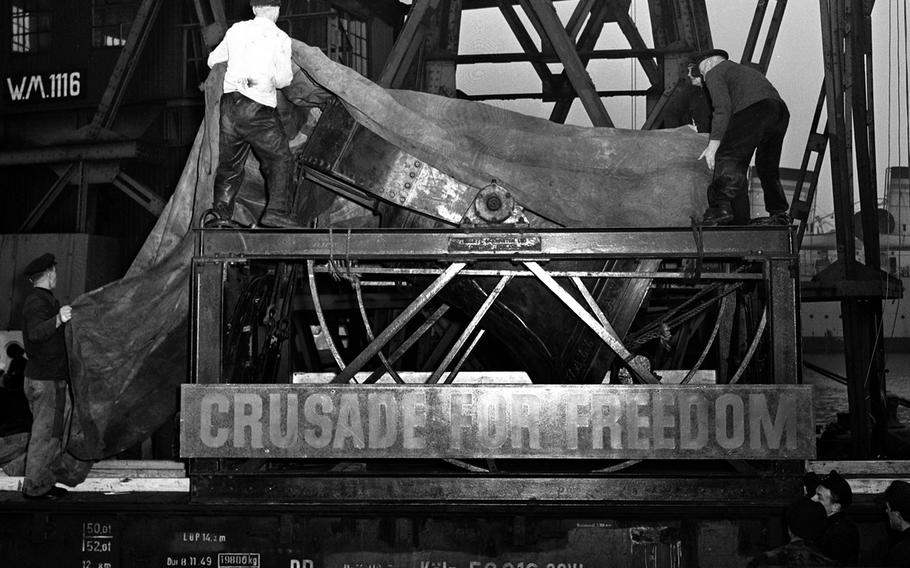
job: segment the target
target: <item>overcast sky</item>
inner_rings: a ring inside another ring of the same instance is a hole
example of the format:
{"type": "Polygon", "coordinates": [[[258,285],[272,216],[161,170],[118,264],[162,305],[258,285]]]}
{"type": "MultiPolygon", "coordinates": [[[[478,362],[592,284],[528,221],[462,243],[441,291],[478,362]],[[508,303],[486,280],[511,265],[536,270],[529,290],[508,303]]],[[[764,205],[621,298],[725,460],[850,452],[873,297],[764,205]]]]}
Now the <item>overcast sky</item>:
{"type": "MultiPolygon", "coordinates": [[[[791,0],[787,5],[768,75],[790,108],[791,121],[784,147],[782,166],[799,168],[804,152],[819,91],[823,81],[823,61],[819,4],[816,0],[791,0]]],[[[907,121],[907,41],[905,31],[907,0],[877,1],[873,13],[875,104],[878,189],[881,196],[887,164],[908,166],[907,121]]],[[[458,88],[468,93],[540,92],[540,82],[529,63],[460,66],[457,75],[458,88]]],[[[497,9],[464,12],[459,50],[462,54],[520,52],[520,47],[497,9]]],[[[726,49],[736,62],[740,59],[755,9],[757,0],[706,0],[715,47],[726,49]]],[[[588,68],[596,87],[601,90],[645,89],[649,83],[639,66],[628,61],[597,61],[590,64],[588,68]]],[[[627,98],[605,98],[605,105],[617,127],[639,128],[645,119],[645,100],[627,98]]],[[[536,101],[496,101],[491,103],[536,116],[548,117],[553,104],[536,101]]],[[[647,0],[633,0],[630,12],[647,44],[652,45],[647,0]]],[[[830,174],[826,160],[817,200],[817,216],[831,212],[830,174]]],[[[628,48],[628,44],[616,24],[608,24],[597,49],[628,48]]],[[[584,125],[591,123],[577,100],[567,122],[584,125]]],[[[575,5],[574,1],[556,2],[560,16],[566,21],[575,5]]],[[[768,21],[776,4],[773,0],[768,7],[768,21]]],[[[561,66],[551,65],[553,71],[561,71],[561,66]]]]}

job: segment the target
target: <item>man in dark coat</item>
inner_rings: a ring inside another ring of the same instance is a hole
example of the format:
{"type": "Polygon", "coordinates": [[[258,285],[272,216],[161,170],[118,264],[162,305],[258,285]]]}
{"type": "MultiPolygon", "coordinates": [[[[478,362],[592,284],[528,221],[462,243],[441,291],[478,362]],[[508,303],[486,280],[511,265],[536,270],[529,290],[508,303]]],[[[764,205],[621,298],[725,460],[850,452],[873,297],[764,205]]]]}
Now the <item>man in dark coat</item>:
{"type": "Polygon", "coordinates": [[[71,407],[68,389],[68,365],[64,327],[73,315],[69,305],[61,306],[53,294],[57,281],[55,258],[48,252],[33,261],[25,268],[25,275],[34,286],[23,304],[23,338],[29,361],[26,370],[24,389],[33,417],[26,458],[25,477],[22,490],[25,497],[31,499],[55,499],[66,495],[67,491],[54,484],[59,481],[67,483],[68,474],[90,465],[78,461],[64,451],[71,407]]]}
{"type": "Polygon", "coordinates": [[[858,527],[847,515],[846,510],[852,503],[852,491],[847,481],[834,469],[828,474],[820,477],[813,500],[817,501],[822,504],[827,514],[827,521],[824,533],[818,540],[818,544],[823,553],[837,561],[841,565],[853,566],[858,564],[858,560],[860,545],[860,539],[858,527]]]}
{"type": "Polygon", "coordinates": [[[892,546],[885,559],[884,566],[891,567],[903,567],[910,566],[910,484],[903,481],[893,481],[883,494],[878,497],[877,501],[883,503],[889,520],[889,528],[897,533],[897,539],[892,546]]]}
{"type": "Polygon", "coordinates": [[[817,502],[811,500],[807,497],[802,497],[789,505],[785,514],[785,521],[790,539],[787,544],[768,551],[757,556],[751,560],[747,567],[754,568],[765,566],[836,566],[836,562],[822,553],[814,542],[824,531],[826,517],[824,508],[817,502]]]}
{"type": "Polygon", "coordinates": [[[735,218],[732,204],[735,198],[744,194],[748,190],[747,171],[754,152],[756,161],[756,168],[763,192],[765,207],[770,216],[761,223],[789,225],[788,203],[780,182],[779,168],[783,142],[789,122],[789,111],[774,86],[758,70],[728,60],[728,54],[722,50],[711,50],[698,55],[693,60],[707,87],[713,109],[709,143],[700,156],[714,172],[714,179],[708,189],[708,208],[701,221],[707,225],[721,225],[749,221],[735,218]]]}

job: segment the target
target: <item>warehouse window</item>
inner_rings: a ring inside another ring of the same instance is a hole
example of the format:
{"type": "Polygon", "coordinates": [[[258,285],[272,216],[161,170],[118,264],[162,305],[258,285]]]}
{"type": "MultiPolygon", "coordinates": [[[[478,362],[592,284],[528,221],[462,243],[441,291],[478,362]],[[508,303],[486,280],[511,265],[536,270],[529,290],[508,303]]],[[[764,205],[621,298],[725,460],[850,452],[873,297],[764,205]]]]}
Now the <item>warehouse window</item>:
{"type": "Polygon", "coordinates": [[[96,47],[117,47],[125,45],[134,18],[138,8],[138,0],[92,0],[92,45],[96,47]]]}
{"type": "Polygon", "coordinates": [[[334,20],[334,25],[330,33],[333,40],[329,42],[330,49],[337,49],[335,53],[329,52],[330,56],[365,76],[369,74],[368,58],[367,26],[365,22],[341,10],[337,10],[337,16],[334,20]]]}
{"type": "Polygon", "coordinates": [[[323,0],[289,0],[277,24],[293,38],[301,40],[312,46],[320,47],[331,59],[343,63],[367,77],[369,72],[368,45],[368,27],[367,22],[346,11],[336,8],[323,0]]]}
{"type": "Polygon", "coordinates": [[[44,53],[49,52],[51,40],[51,0],[17,0],[11,3],[11,52],[21,54],[44,53]]]}

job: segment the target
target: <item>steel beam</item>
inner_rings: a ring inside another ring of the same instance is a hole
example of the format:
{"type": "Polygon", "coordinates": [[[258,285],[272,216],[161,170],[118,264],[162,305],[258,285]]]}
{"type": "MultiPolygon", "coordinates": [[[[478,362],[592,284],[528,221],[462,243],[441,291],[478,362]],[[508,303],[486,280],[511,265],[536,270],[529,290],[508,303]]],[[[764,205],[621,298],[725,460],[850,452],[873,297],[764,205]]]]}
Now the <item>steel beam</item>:
{"type": "Polygon", "coordinates": [[[753,60],[759,36],[763,29],[769,0],[758,0],[752,23],[749,31],[741,60],[741,63],[755,67],[763,73],[767,73],[768,68],[776,41],[787,2],[787,0],[777,0],[775,8],[765,36],[765,42],[761,52],[759,62],[755,64],[753,60]]]}
{"type": "Polygon", "coordinates": [[[398,316],[391,324],[336,376],[333,382],[338,383],[347,383],[373,357],[431,300],[451,281],[466,264],[462,262],[456,262],[451,265],[404,310],[398,316]]]}
{"type": "Polygon", "coordinates": [[[416,0],[412,5],[404,26],[387,58],[382,72],[377,83],[388,88],[400,88],[415,56],[421,45],[428,31],[426,21],[429,12],[438,8],[440,0],[416,0]]]}
{"type": "Polygon", "coordinates": [[[595,89],[594,84],[584,65],[575,50],[575,45],[560,22],[553,6],[544,0],[521,0],[521,4],[533,22],[535,17],[539,21],[542,31],[541,37],[549,40],[563,64],[565,72],[594,126],[603,126],[612,127],[613,123],[595,89]]]}
{"type": "MultiPolygon", "coordinates": [[[[544,91],[552,91],[554,87],[554,76],[543,60],[543,54],[537,49],[536,45],[524,26],[513,6],[508,2],[501,1],[499,4],[500,11],[519,44],[528,58],[528,60],[542,82],[542,87],[544,91]]],[[[558,57],[551,53],[551,58],[558,62],[558,57]]],[[[457,58],[455,63],[462,63],[457,58]]]]}
{"type": "Polygon", "coordinates": [[[20,227],[18,232],[25,232],[31,230],[38,221],[61,193],[63,189],[79,168],[79,162],[70,164],[60,177],[57,179],[38,204],[29,214],[20,227]]]}
{"type": "Polygon", "coordinates": [[[212,229],[199,231],[200,255],[225,261],[247,258],[291,258],[340,259],[346,256],[363,260],[406,259],[459,259],[539,260],[546,259],[606,257],[617,258],[692,258],[701,255],[705,258],[743,258],[757,260],[794,255],[789,232],[784,229],[765,228],[739,229],[704,229],[701,234],[701,248],[692,235],[691,229],[666,229],[505,231],[417,230],[350,230],[341,232],[328,230],[230,230],[212,229]]]}
{"type": "Polygon", "coordinates": [[[617,354],[622,358],[627,365],[641,381],[650,384],[658,384],[659,380],[647,369],[633,360],[632,355],[625,347],[610,325],[606,323],[606,318],[599,314],[602,320],[595,319],[583,306],[563,288],[535,262],[524,262],[528,269],[584,323],[605,343],[617,354]]]}
{"type": "Polygon", "coordinates": [[[196,475],[191,478],[191,494],[197,499],[210,495],[218,496],[231,495],[236,499],[254,500],[273,499],[279,494],[282,499],[334,506],[340,504],[382,504],[398,506],[435,504],[494,505],[501,511],[503,507],[541,508],[550,505],[573,505],[583,507],[604,507],[656,505],[679,507],[740,507],[776,505],[783,508],[802,488],[801,476],[683,476],[677,475],[646,477],[628,475],[623,476],[517,476],[501,475],[415,476],[411,475],[379,476],[375,474],[337,476],[234,476],[196,475]]]}
{"type": "Polygon", "coordinates": [[[118,161],[128,159],[146,159],[153,160],[158,158],[158,153],[146,144],[137,141],[127,142],[103,142],[11,150],[0,152],[0,167],[24,165],[53,164],[84,161],[88,162],[99,161],[118,161]]]}
{"type": "Polygon", "coordinates": [[[113,123],[130,79],[136,67],[155,19],[162,4],[161,0],[143,0],[133,20],[128,36],[109,79],[108,84],[93,118],[87,129],[89,138],[94,138],[102,128],[109,128],[113,123]]]}
{"type": "Polygon", "coordinates": [[[193,315],[190,354],[190,361],[192,361],[191,378],[196,384],[209,383],[218,383],[222,381],[222,339],[224,335],[223,317],[224,292],[223,287],[225,264],[196,258],[193,262],[191,299],[193,307],[193,315]]]}
{"type": "Polygon", "coordinates": [[[142,184],[121,170],[112,182],[113,185],[155,217],[161,214],[165,206],[165,201],[151,190],[147,188],[142,184]]]}
{"type": "MultiPolygon", "coordinates": [[[[846,282],[857,281],[866,268],[857,261],[853,223],[853,163],[854,157],[860,172],[860,201],[866,240],[866,259],[873,271],[878,267],[878,228],[875,216],[874,156],[871,121],[871,100],[867,99],[867,90],[872,84],[865,65],[871,39],[868,34],[871,4],[860,0],[820,0],[820,10],[825,70],[825,91],[828,116],[828,136],[831,146],[831,164],[838,262],[846,282]],[[851,128],[849,116],[854,117],[856,132],[851,128]]],[[[853,458],[869,458],[881,452],[888,420],[884,397],[884,356],[882,343],[878,341],[882,328],[880,300],[843,297],[841,302],[850,409],[850,424],[853,443],[853,458]]]]}

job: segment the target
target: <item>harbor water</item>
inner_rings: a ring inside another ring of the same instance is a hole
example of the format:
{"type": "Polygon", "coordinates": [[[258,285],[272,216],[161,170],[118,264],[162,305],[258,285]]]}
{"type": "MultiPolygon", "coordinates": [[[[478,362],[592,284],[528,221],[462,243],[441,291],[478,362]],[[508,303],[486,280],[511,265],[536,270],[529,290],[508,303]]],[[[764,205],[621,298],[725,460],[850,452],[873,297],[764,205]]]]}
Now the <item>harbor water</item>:
{"type": "MultiPolygon", "coordinates": [[[[804,367],[803,372],[803,383],[813,385],[814,414],[816,424],[822,427],[836,420],[837,414],[848,412],[847,386],[804,367]]],[[[905,352],[893,353],[886,353],[886,388],[889,395],[896,395],[910,400],[910,353],[905,352]]],[[[805,361],[841,376],[845,376],[845,361],[843,352],[804,353],[802,357],[805,361]]],[[[902,406],[898,410],[898,418],[904,425],[910,425],[910,408],[902,406]]]]}

